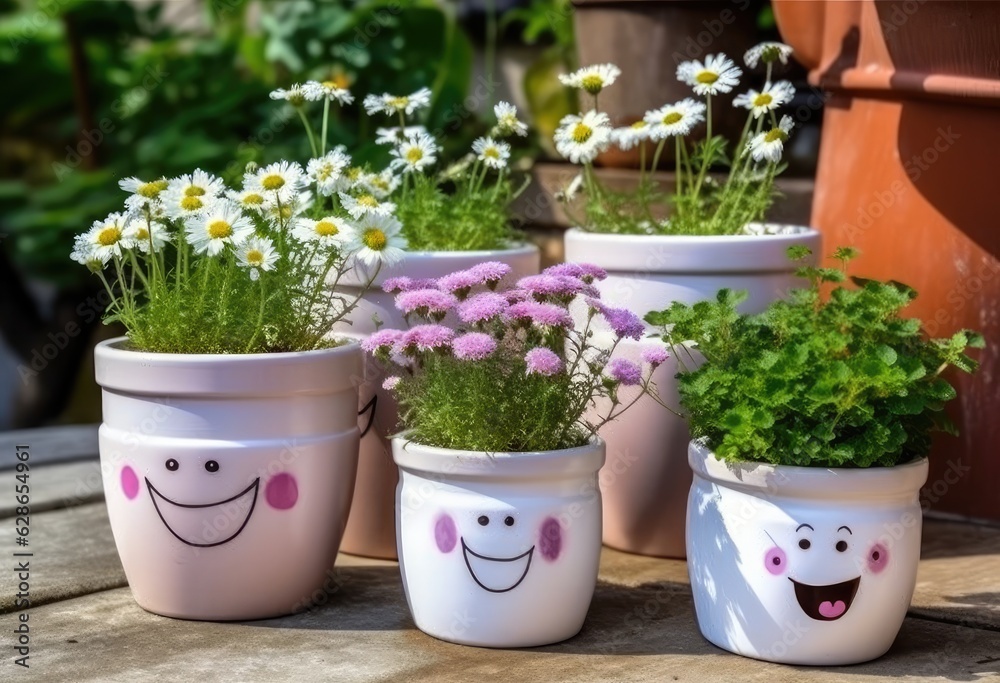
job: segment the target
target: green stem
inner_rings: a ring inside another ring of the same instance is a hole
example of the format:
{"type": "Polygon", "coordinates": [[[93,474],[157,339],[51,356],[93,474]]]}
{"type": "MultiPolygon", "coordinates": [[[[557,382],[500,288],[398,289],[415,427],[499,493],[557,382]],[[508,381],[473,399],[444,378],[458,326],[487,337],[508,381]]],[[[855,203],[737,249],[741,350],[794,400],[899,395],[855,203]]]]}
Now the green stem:
{"type": "Polygon", "coordinates": [[[248,343],[246,350],[246,353],[250,353],[263,325],[265,311],[266,297],[265,281],[263,275],[260,278],[260,285],[261,295],[258,318],[256,324],[253,335],[248,343]]]}
{"type": "Polygon", "coordinates": [[[310,124],[301,107],[295,107],[296,110],[305,128],[314,158],[319,156],[315,137],[310,124]]]}
{"type": "Polygon", "coordinates": [[[320,156],[324,156],[327,143],[327,137],[330,103],[329,98],[324,98],[324,109],[322,123],[322,129],[320,149],[320,156]]]}

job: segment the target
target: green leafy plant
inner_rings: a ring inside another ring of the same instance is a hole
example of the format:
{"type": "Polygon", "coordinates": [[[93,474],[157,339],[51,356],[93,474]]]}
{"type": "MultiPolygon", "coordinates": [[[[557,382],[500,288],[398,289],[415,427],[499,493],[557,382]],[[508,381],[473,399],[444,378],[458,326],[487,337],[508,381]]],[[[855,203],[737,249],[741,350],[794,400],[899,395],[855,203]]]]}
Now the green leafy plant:
{"type": "Polygon", "coordinates": [[[733,98],[732,105],[747,110],[747,121],[731,152],[726,138],[712,134],[712,109],[720,105],[719,96],[732,92],[744,72],[723,54],[708,55],[704,61],[694,60],[679,64],[676,77],[691,87],[698,99],[689,97],[651,111],[633,125],[614,129],[608,116],[599,110],[599,96],[622,75],[614,64],[591,65],[559,78],[563,84],[591,96],[594,109],[564,117],[554,135],[557,152],[583,169],[562,195],[568,215],[584,230],[621,234],[682,235],[724,235],[744,232],[749,224],[761,221],[775,198],[774,180],[784,167],[780,159],[794,124],[789,116],[777,117],[778,109],[792,100],[795,90],[788,81],[771,82],[775,62],[786,63],[792,49],[785,44],[768,42],[749,49],[743,59],[749,69],[765,63],[766,79],[761,91],[751,89],[733,98]],[[601,185],[592,169],[596,157],[614,144],[626,152],[638,146],[640,153],[640,177],[635,189],[623,193],[601,185]],[[665,151],[674,151],[676,185],[673,189],[658,186],[651,177],[665,151]],[[704,139],[691,141],[696,127],[705,122],[704,139]],[[574,199],[583,192],[583,215],[578,215],[574,199]],[[726,171],[724,175],[712,173],[713,169],[726,171]],[[663,210],[669,209],[669,216],[662,218],[663,210]]]}
{"type": "Polygon", "coordinates": [[[396,372],[383,386],[396,394],[401,408],[401,421],[411,440],[431,446],[491,453],[548,451],[584,445],[608,421],[614,419],[650,390],[652,369],[666,360],[667,352],[660,343],[644,352],[643,364],[611,356],[622,338],[640,339],[645,326],[630,311],[605,306],[592,282],[607,275],[598,267],[565,263],[519,281],[512,287],[499,286],[511,268],[499,262],[488,262],[427,282],[395,277],[385,282],[384,290],[396,294],[396,306],[409,321],[419,322],[407,330],[381,329],[364,342],[365,349],[396,372]],[[569,312],[569,305],[577,299],[586,313],[586,322],[578,331],[569,312]],[[610,342],[604,348],[595,341],[594,330],[600,319],[610,327],[610,342]],[[596,404],[597,408],[589,419],[586,410],[596,404]]]}
{"type": "MultiPolygon", "coordinates": [[[[704,438],[720,459],[822,467],[893,466],[928,454],[932,431],[957,432],[942,408],[957,392],[941,374],[950,367],[972,373],[978,364],[966,355],[967,348],[982,348],[985,340],[975,332],[961,331],[946,339],[926,339],[918,319],[901,317],[902,310],[917,296],[915,290],[897,282],[852,278],[854,286],[845,286],[847,263],[857,255],[853,249],[841,248],[833,256],[841,262],[841,268],[801,267],[797,273],[811,282],[810,287],[792,290],[787,300],[775,302],[763,313],[748,316],[737,311],[746,294],[721,289],[715,300],[688,305],[674,303],[670,308],[645,316],[672,348],[683,370],[678,376],[680,396],[695,438],[704,438]],[[821,296],[821,286],[835,284],[827,299],[821,296]],[[705,360],[699,367],[696,352],[705,360]]],[[[794,247],[789,256],[800,259],[808,255],[808,249],[794,247]]]]}

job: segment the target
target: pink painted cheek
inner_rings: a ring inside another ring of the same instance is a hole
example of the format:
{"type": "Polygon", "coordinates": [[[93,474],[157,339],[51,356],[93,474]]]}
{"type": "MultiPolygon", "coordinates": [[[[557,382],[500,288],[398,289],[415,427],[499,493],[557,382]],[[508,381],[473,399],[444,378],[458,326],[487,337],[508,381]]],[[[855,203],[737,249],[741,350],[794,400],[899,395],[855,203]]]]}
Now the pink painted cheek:
{"type": "Polygon", "coordinates": [[[880,543],[876,543],[869,552],[868,557],[868,566],[870,571],[877,574],[883,571],[886,567],[889,559],[888,552],[885,546],[880,543]]]}
{"type": "Polygon", "coordinates": [[[298,492],[297,483],[294,477],[288,473],[279,473],[270,479],[266,487],[265,498],[269,505],[274,508],[280,510],[286,510],[291,508],[296,504],[298,497],[298,492]]]}
{"type": "Polygon", "coordinates": [[[543,558],[549,561],[555,561],[560,555],[563,543],[562,532],[561,526],[557,519],[549,516],[542,524],[540,531],[539,550],[543,558]]]}
{"type": "Polygon", "coordinates": [[[785,552],[779,547],[775,546],[766,553],[765,558],[765,567],[769,573],[776,576],[784,573],[787,569],[787,557],[785,552]]]}
{"type": "Polygon", "coordinates": [[[442,553],[448,553],[453,550],[457,542],[457,532],[454,520],[448,514],[444,514],[437,519],[434,529],[434,535],[437,546],[442,553]]]}
{"type": "Polygon", "coordinates": [[[122,470],[120,477],[122,489],[126,497],[130,500],[135,499],[139,491],[139,483],[138,478],[135,472],[131,467],[126,465],[122,470]]]}

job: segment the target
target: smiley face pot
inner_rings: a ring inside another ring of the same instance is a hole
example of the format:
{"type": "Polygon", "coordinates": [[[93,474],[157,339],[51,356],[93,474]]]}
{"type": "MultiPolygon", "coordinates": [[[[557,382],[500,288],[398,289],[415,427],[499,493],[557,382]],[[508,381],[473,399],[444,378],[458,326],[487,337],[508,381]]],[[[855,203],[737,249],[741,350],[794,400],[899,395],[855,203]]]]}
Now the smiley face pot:
{"type": "Polygon", "coordinates": [[[242,620],[279,616],[322,604],[350,506],[358,458],[357,404],[363,356],[357,343],[310,352],[238,355],[195,355],[147,353],[127,350],[121,338],[100,343],[95,350],[96,376],[103,393],[103,422],[100,428],[100,453],[106,501],[117,549],[135,599],[145,610],[171,617],[205,620],[242,620]]]}
{"type": "Polygon", "coordinates": [[[688,505],[687,534],[688,565],[699,628],[707,640],[734,653],[780,663],[814,665],[847,665],[878,658],[890,648],[904,620],[914,590],[920,551],[922,519],[918,495],[929,471],[926,458],[892,468],[834,469],[723,462],[698,441],[691,442],[688,460],[695,474],[688,505]]]}
{"type": "Polygon", "coordinates": [[[427,447],[397,436],[393,441],[393,455],[401,473],[397,491],[397,548],[408,605],[418,628],[435,638],[467,645],[501,648],[538,646],[563,641],[581,630],[596,585],[601,547],[601,497],[596,476],[605,459],[604,443],[598,440],[580,448],[534,453],[486,453],[427,447]]]}

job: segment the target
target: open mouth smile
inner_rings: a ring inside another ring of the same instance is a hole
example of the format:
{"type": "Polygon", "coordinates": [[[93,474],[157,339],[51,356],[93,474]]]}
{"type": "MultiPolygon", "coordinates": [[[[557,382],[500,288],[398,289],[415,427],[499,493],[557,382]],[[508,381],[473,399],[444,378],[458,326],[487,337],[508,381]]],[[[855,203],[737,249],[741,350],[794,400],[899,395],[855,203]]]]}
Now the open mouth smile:
{"type": "Polygon", "coordinates": [[[847,613],[859,588],[860,577],[840,583],[822,586],[817,586],[800,583],[790,578],[793,584],[797,600],[802,610],[812,619],[824,621],[835,621],[847,613]]]}
{"type": "Polygon", "coordinates": [[[259,477],[241,492],[223,501],[204,504],[185,504],[171,500],[158,491],[146,477],[145,481],[154,506],[161,520],[172,535],[185,544],[196,547],[213,547],[226,543],[240,534],[248,522],[255,507],[259,485],[259,477]],[[219,533],[219,538],[207,540],[205,532],[210,528],[219,533]],[[223,529],[218,529],[216,521],[220,516],[225,521],[223,529]],[[194,532],[183,536],[177,529],[194,532]],[[226,535],[227,528],[236,527],[234,531],[226,535]]]}
{"type": "Polygon", "coordinates": [[[473,579],[484,590],[495,593],[503,593],[514,589],[520,584],[528,573],[533,555],[534,546],[520,555],[510,558],[500,558],[490,557],[476,553],[470,549],[462,537],[461,541],[465,562],[473,579]]]}

